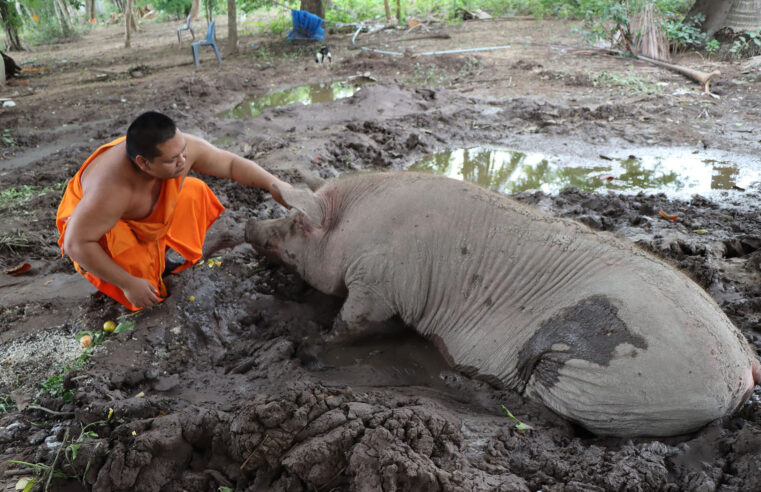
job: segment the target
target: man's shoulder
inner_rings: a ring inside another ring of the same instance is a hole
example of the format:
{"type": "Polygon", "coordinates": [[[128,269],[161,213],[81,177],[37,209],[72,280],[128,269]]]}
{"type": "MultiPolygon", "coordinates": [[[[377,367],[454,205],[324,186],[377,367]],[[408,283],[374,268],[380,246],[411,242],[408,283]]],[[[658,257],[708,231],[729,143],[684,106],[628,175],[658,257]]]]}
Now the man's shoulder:
{"type": "Polygon", "coordinates": [[[133,164],[127,155],[123,142],[115,146],[107,149],[97,156],[93,160],[83,174],[82,179],[83,186],[92,184],[97,189],[105,188],[119,190],[119,189],[128,190],[134,187],[137,176],[133,164]]]}

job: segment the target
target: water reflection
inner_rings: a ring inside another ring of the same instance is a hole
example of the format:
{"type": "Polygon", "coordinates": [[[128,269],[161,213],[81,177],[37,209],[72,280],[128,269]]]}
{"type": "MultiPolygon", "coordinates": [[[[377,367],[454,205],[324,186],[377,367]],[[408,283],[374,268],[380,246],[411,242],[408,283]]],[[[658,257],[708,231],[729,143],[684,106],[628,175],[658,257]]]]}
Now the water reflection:
{"type": "Polygon", "coordinates": [[[349,80],[329,82],[300,86],[245,100],[233,108],[217,116],[224,118],[250,118],[258,116],[266,109],[286,106],[294,103],[309,104],[330,102],[351,96],[361,89],[360,88],[373,80],[368,77],[354,77],[349,80]]]}
{"type": "Polygon", "coordinates": [[[573,186],[587,192],[610,190],[622,192],[663,192],[673,195],[705,194],[713,190],[726,190],[744,187],[761,178],[758,170],[740,168],[732,163],[710,159],[699,154],[687,153],[665,157],[649,156],[630,156],[626,158],[601,158],[597,161],[581,163],[576,159],[541,154],[481,148],[469,148],[450,151],[434,154],[410,167],[414,171],[431,172],[469,181],[503,193],[513,193],[534,189],[549,193],[556,193],[564,188],[573,186]]]}

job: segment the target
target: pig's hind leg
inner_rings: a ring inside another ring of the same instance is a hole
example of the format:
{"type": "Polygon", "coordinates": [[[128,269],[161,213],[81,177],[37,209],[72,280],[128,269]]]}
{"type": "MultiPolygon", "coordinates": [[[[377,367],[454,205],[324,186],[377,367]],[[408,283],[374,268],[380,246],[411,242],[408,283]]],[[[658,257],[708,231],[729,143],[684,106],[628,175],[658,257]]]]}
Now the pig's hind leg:
{"type": "Polygon", "coordinates": [[[395,314],[385,299],[370,287],[355,282],[348,286],[348,295],[337,318],[334,323],[333,328],[327,337],[328,342],[349,343],[370,336],[388,332],[391,323],[387,323],[395,314]]]}

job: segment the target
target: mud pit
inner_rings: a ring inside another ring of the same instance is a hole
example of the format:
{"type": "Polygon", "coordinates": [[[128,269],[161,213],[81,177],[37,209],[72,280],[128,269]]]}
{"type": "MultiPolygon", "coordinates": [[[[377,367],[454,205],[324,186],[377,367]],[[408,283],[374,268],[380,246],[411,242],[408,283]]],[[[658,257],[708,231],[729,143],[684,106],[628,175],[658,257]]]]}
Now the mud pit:
{"type": "MultiPolygon", "coordinates": [[[[0,192],[34,186],[27,200],[0,203],[0,263],[4,269],[26,261],[33,267],[27,275],[2,278],[0,285],[0,393],[25,406],[30,398],[59,415],[30,408],[0,412],[0,470],[5,491],[18,481],[16,460],[55,465],[72,478],[53,481],[58,490],[283,490],[709,490],[740,491],[761,489],[761,406],[759,389],[736,415],[678,439],[597,439],[511,391],[499,391],[448,367],[430,343],[406,332],[348,347],[314,350],[342,303],[317,293],[293,275],[261,259],[246,245],[224,253],[219,267],[198,266],[168,279],[171,296],[160,306],[130,317],[113,302],[98,295],[57,252],[54,216],[62,185],[98,145],[123,133],[132,117],[146,109],[164,110],[185,130],[253,159],[284,178],[296,182],[293,165],[305,165],[325,178],[356,170],[403,169],[430,153],[459,147],[490,146],[592,158],[601,154],[624,156],[632,149],[659,146],[757,156],[760,145],[754,127],[761,105],[755,74],[742,74],[738,65],[704,61],[695,55],[682,55],[680,62],[707,72],[717,68],[724,74],[715,89],[722,99],[703,97],[689,81],[648,66],[574,54],[568,22],[497,21],[430,27],[453,36],[447,40],[393,41],[404,32],[375,34],[359,41],[386,49],[407,48],[416,52],[511,43],[513,48],[471,56],[389,57],[350,50],[350,36],[335,34],[329,39],[335,60],[331,71],[313,68],[312,51],[262,38],[243,38],[241,47],[256,42],[261,48],[226,57],[221,66],[206,52],[199,70],[193,68],[188,46],[177,47],[174,24],[146,24],[132,51],[121,50],[121,29],[113,27],[90,34],[74,44],[42,47],[16,57],[26,67],[50,67],[0,90],[19,104],[0,113],[0,128],[12,129],[13,147],[1,141],[0,192]],[[215,119],[249,95],[368,73],[379,81],[348,98],[324,104],[268,109],[252,120],[215,119]],[[56,365],[70,362],[81,353],[73,335],[81,330],[98,330],[107,319],[134,320],[137,326],[97,347],[89,365],[63,374],[58,392],[71,391],[72,399],[37,393],[56,365]],[[631,87],[591,83],[602,72],[641,76],[656,93],[634,92],[631,87]],[[497,406],[503,405],[534,430],[519,432],[497,406]],[[74,459],[69,446],[87,426],[98,435],[82,439],[74,459]]],[[[627,238],[673,262],[706,288],[758,350],[761,346],[761,228],[756,207],[761,189],[756,186],[679,200],[660,194],[592,194],[569,188],[557,195],[523,191],[518,200],[627,238]],[[659,209],[679,216],[676,222],[659,217],[659,209]]],[[[281,217],[287,212],[262,192],[204,176],[234,219],[281,217]]]]}

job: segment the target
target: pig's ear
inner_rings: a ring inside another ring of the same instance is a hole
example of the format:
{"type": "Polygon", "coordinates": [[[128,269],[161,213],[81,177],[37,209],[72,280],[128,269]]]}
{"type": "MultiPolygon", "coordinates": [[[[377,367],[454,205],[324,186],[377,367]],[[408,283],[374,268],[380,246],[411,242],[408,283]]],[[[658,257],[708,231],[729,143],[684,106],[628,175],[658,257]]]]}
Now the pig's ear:
{"type": "Polygon", "coordinates": [[[323,222],[324,214],[323,209],[315,194],[308,190],[293,188],[286,188],[282,189],[273,184],[277,188],[286,204],[303,213],[312,226],[319,228],[323,222]]]}
{"type": "Polygon", "coordinates": [[[303,182],[308,186],[311,191],[315,192],[325,184],[325,180],[318,175],[310,171],[301,165],[296,166],[296,170],[300,176],[303,182]]]}

